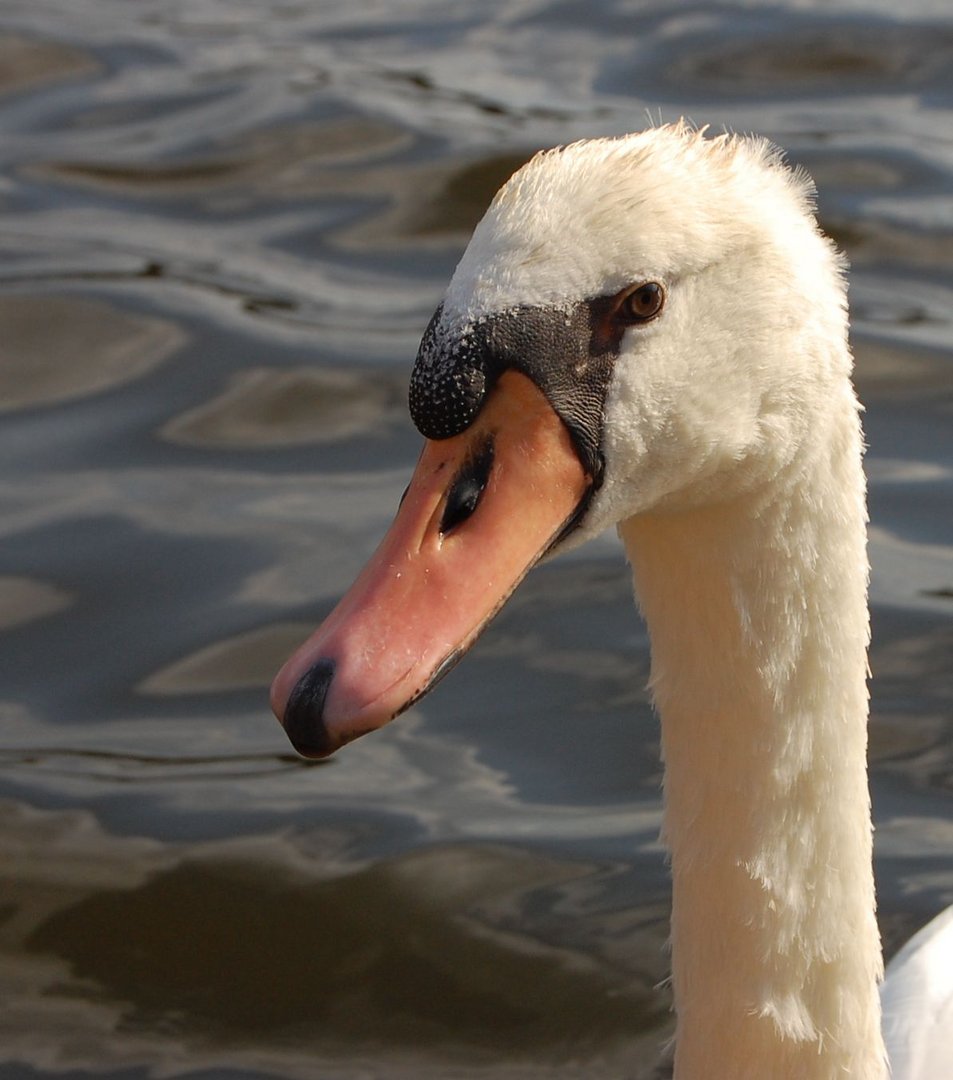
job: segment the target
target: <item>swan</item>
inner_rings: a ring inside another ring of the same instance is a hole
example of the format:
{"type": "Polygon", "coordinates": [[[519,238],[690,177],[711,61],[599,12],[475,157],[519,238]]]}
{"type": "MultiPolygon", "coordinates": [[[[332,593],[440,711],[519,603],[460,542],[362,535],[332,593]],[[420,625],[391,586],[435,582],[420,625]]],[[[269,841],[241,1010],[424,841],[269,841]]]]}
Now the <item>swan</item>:
{"type": "MultiPolygon", "coordinates": [[[[537,154],[502,187],[476,229],[421,343],[410,384],[410,413],[426,442],[394,523],[358,580],[320,628],[287,661],[272,686],[272,707],[299,753],[320,758],[402,713],[453,666],[536,561],[618,526],[651,640],[651,691],[660,716],[664,767],[664,825],[673,879],[671,938],[678,1080],[883,1079],[887,1074],[879,992],[883,963],[876,920],[866,759],[868,617],[865,488],[859,406],[852,386],[843,260],[815,224],[812,181],[763,139],[726,135],[713,138],[681,122],[618,138],[583,141],[537,154]]],[[[943,1071],[910,1072],[916,1078],[953,1076],[949,1047],[943,1071]]]]}

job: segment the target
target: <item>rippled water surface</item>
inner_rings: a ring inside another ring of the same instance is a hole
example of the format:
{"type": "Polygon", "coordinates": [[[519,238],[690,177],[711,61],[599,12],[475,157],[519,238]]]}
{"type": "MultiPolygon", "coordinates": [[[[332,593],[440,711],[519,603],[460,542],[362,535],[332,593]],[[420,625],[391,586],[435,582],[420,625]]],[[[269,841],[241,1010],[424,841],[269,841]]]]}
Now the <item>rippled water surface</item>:
{"type": "Polygon", "coordinates": [[[388,522],[418,451],[403,393],[418,339],[474,224],[497,185],[538,147],[676,118],[768,134],[818,179],[822,224],[849,252],[858,387],[868,407],[874,608],[872,766],[882,924],[888,950],[953,897],[953,16],[945,0],[767,5],[516,0],[506,3],[236,0],[7,0],[0,13],[0,722],[0,1077],[381,1077],[662,1077],[669,1023],[665,944],[669,889],[660,846],[657,728],[646,697],[647,643],[613,537],[537,570],[464,664],[403,720],[318,766],[295,759],[266,708],[266,686],[279,662],[350,581],[388,522]]]}

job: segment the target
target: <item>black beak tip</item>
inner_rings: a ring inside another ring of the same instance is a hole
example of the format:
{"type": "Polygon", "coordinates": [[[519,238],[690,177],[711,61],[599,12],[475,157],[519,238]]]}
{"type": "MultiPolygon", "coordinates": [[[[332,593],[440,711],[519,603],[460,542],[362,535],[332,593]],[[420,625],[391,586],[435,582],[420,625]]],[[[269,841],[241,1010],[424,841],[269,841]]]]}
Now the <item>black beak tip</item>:
{"type": "Polygon", "coordinates": [[[335,665],[332,659],[320,659],[301,678],[295,686],[288,700],[282,721],[285,731],[295,750],[305,758],[324,758],[333,753],[339,745],[328,733],[323,717],[325,700],[334,675],[335,665]]]}

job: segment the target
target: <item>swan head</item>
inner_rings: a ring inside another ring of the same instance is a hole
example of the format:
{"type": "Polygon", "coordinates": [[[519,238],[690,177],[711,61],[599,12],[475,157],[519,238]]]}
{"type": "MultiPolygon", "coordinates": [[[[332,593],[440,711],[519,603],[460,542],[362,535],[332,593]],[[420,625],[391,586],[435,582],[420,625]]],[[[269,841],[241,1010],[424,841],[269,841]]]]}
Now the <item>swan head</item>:
{"type": "Polygon", "coordinates": [[[839,259],[814,222],[811,181],[783,164],[777,151],[763,140],[729,136],[710,139],[682,124],[614,139],[584,141],[538,154],[503,186],[480,221],[422,341],[410,384],[410,413],[427,442],[393,528],[351,591],[321,627],[290,659],[272,685],[272,705],[299,751],[317,757],[392,718],[429,689],[468,647],[526,572],[540,558],[638,514],[704,505],[771,483],[809,441],[834,401],[849,392],[845,292],[839,259]]]}

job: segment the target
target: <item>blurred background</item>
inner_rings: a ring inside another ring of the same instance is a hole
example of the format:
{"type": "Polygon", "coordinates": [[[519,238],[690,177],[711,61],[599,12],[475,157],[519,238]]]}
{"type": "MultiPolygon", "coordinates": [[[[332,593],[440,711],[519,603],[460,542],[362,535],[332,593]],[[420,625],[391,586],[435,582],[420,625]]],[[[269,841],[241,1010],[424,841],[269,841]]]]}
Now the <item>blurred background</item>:
{"type": "Polygon", "coordinates": [[[350,582],[389,522],[419,449],[404,392],[419,338],[474,225],[497,186],[539,147],[676,119],[771,136],[818,180],[821,224],[849,253],[858,388],[867,406],[873,573],[872,773],[881,921],[888,952],[953,897],[953,15],[946,0],[651,4],[638,0],[399,0],[3,0],[0,24],[0,1078],[323,1077],[659,1077],[666,1076],[668,879],[659,843],[658,728],[644,691],[649,653],[614,535],[535,571],[467,660],[419,708],[324,765],[297,760],[267,708],[266,688],[276,667],[350,582]]]}

